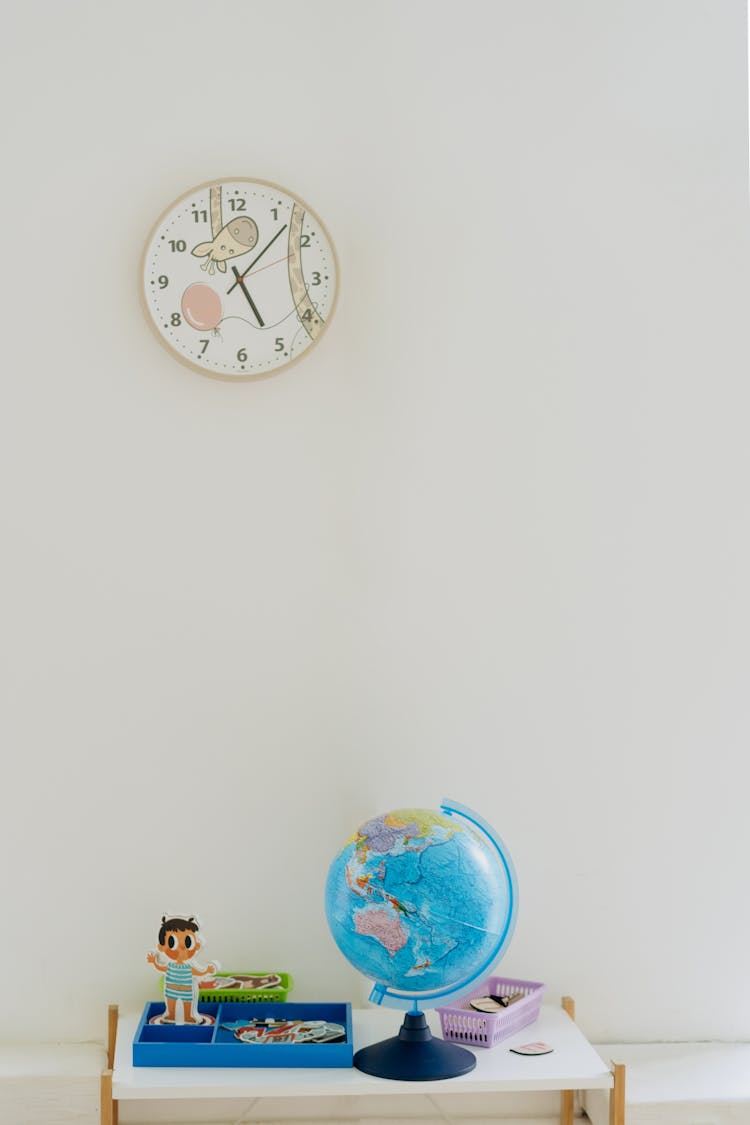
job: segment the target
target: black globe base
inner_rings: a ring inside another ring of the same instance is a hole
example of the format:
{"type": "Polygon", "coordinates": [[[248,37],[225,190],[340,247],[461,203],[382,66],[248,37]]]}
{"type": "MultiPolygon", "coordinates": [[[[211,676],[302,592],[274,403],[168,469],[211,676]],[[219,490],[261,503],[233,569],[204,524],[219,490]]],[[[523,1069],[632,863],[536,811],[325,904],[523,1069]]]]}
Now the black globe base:
{"type": "Polygon", "coordinates": [[[471,1052],[461,1047],[433,1037],[423,1012],[410,1012],[405,1015],[404,1021],[398,1035],[361,1049],[355,1053],[353,1062],[356,1068],[373,1076],[406,1081],[424,1081],[452,1078],[469,1072],[476,1067],[476,1058],[471,1052]]]}

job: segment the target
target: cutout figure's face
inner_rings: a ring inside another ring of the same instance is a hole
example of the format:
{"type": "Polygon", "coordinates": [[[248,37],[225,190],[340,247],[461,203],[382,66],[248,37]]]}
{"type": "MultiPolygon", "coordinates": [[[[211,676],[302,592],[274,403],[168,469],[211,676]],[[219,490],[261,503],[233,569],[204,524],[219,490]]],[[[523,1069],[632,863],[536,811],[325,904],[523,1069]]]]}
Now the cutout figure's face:
{"type": "Polygon", "coordinates": [[[167,931],[164,943],[159,946],[160,950],[171,960],[180,963],[185,962],[194,956],[200,946],[200,942],[196,933],[189,931],[167,931]]]}

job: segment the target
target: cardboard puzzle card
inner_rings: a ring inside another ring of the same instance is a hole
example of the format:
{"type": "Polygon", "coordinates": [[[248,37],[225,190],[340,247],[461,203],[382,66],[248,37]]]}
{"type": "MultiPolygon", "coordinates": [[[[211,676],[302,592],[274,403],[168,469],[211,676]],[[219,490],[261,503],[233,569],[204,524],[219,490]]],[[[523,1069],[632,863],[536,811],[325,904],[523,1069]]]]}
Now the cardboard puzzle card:
{"type": "Polygon", "coordinates": [[[204,943],[200,931],[200,924],[196,916],[167,913],[162,916],[157,941],[158,949],[148,952],[146,959],[159,972],[165,974],[164,987],[165,1009],[163,1014],[151,1018],[150,1022],[154,1024],[172,1024],[183,1023],[189,1025],[215,1023],[213,1017],[198,1012],[197,1006],[201,978],[213,977],[219,968],[218,963],[213,961],[204,966],[194,959],[204,943]]]}

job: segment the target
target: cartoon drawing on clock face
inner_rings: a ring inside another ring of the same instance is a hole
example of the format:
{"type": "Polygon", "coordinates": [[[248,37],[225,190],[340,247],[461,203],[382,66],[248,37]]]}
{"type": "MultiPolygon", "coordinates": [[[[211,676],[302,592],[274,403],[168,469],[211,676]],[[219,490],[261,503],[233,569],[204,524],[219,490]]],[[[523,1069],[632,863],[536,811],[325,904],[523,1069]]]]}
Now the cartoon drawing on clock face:
{"type": "Polygon", "coordinates": [[[209,331],[216,335],[220,335],[218,327],[223,318],[223,312],[221,298],[209,285],[201,283],[193,283],[186,288],[182,295],[181,306],[182,314],[186,322],[197,331],[209,331]]]}
{"type": "Polygon", "coordinates": [[[197,244],[191,251],[194,256],[207,259],[201,264],[201,269],[213,275],[216,267],[224,274],[227,268],[226,263],[228,259],[238,257],[250,251],[258,242],[259,234],[256,222],[248,216],[233,217],[228,223],[224,224],[222,214],[222,185],[212,185],[209,195],[210,219],[212,239],[197,244]]]}
{"type": "Polygon", "coordinates": [[[250,217],[237,217],[222,227],[212,241],[199,243],[192,250],[192,254],[197,257],[205,257],[206,261],[201,264],[201,269],[213,274],[215,265],[223,274],[227,270],[226,261],[230,258],[236,258],[250,251],[258,243],[258,229],[256,223],[250,217]]]}
{"type": "Polygon", "coordinates": [[[316,339],[325,323],[319,312],[317,305],[311,299],[303,276],[301,261],[302,229],[305,215],[304,209],[295,203],[292,209],[290,223],[288,269],[289,283],[296,311],[302,326],[312,341],[316,339]]]}

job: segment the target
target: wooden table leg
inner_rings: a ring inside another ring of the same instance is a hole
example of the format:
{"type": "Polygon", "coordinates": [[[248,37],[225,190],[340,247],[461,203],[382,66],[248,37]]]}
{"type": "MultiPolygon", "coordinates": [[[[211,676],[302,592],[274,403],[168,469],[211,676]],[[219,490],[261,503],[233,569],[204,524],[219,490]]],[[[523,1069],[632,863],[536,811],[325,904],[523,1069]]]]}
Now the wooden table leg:
{"type": "MultiPolygon", "coordinates": [[[[561,1094],[560,1121],[561,1125],[573,1125],[574,1115],[574,1090],[563,1090],[561,1094]]],[[[565,995],[562,999],[562,1006],[564,1010],[574,1022],[575,1018],[575,1006],[573,998],[565,995]]]]}
{"type": "Polygon", "coordinates": [[[114,1066],[114,1056],[115,1052],[119,1011],[118,1005],[113,1004],[108,1007],[107,1036],[107,1066],[111,1071],[114,1066]]]}
{"type": "Polygon", "coordinates": [[[560,1121],[561,1125],[573,1125],[574,1117],[574,1091],[570,1090],[561,1091],[561,1098],[560,1121]]]}
{"type": "Polygon", "coordinates": [[[612,1065],[614,1080],[614,1085],[610,1091],[609,1118],[610,1125],[625,1125],[625,1064],[616,1064],[612,1065]]]}
{"type": "Polygon", "coordinates": [[[101,1073],[100,1088],[100,1125],[116,1125],[114,1113],[115,1108],[112,1093],[112,1070],[107,1069],[101,1073]]]}
{"type": "Polygon", "coordinates": [[[118,1103],[113,1097],[113,1072],[119,1010],[117,1005],[110,1005],[108,1009],[107,1034],[107,1069],[102,1072],[100,1084],[100,1125],[118,1125],[118,1103]]]}

